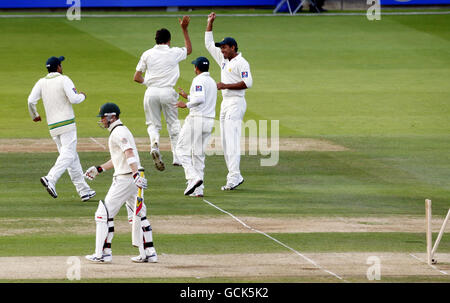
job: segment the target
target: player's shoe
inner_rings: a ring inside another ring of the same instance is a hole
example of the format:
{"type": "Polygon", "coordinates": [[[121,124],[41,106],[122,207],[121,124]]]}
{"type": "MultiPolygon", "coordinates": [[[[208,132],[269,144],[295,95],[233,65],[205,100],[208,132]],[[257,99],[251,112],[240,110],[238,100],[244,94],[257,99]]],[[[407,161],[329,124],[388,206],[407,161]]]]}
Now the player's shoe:
{"type": "Polygon", "coordinates": [[[111,263],[112,261],[112,254],[101,254],[103,255],[99,258],[97,257],[95,253],[91,255],[86,255],[85,258],[90,261],[94,263],[111,263]]]}
{"type": "Polygon", "coordinates": [[[162,162],[162,157],[160,153],[159,149],[157,146],[157,144],[155,144],[155,147],[152,147],[150,152],[152,157],[155,164],[156,169],[160,171],[164,171],[165,167],[163,160],[162,162]]]}
{"type": "Polygon", "coordinates": [[[221,190],[224,191],[233,190],[243,183],[244,181],[243,177],[242,180],[237,184],[228,183],[228,181],[226,185],[221,187],[221,190]]]}
{"type": "Polygon", "coordinates": [[[199,179],[200,178],[196,178],[188,181],[188,184],[185,191],[184,190],[184,195],[189,195],[193,193],[197,187],[198,187],[203,184],[203,180],[199,179]]]}
{"type": "Polygon", "coordinates": [[[45,176],[40,178],[40,181],[45,188],[46,186],[46,188],[48,192],[53,198],[57,198],[57,194],[55,188],[53,184],[49,182],[49,181],[45,176]]]}
{"type": "Polygon", "coordinates": [[[84,202],[89,200],[96,195],[96,192],[93,190],[89,190],[87,194],[81,196],[81,200],[84,202]]]}
{"type": "Polygon", "coordinates": [[[156,251],[154,247],[151,247],[146,249],[146,254],[145,258],[140,255],[136,257],[132,257],[131,260],[132,262],[137,263],[157,263],[158,261],[156,251]]]}
{"type": "Polygon", "coordinates": [[[177,156],[174,155],[172,165],[175,166],[182,166],[182,165],[177,156]]]}
{"type": "Polygon", "coordinates": [[[192,194],[191,194],[188,196],[195,197],[204,197],[203,190],[201,187],[197,187],[192,194]]]}

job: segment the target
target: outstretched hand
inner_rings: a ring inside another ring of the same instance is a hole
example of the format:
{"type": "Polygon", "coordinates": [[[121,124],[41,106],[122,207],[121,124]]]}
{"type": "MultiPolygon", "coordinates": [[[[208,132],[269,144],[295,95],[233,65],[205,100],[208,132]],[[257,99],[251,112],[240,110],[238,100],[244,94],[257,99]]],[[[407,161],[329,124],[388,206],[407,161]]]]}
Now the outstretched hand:
{"type": "Polygon", "coordinates": [[[178,93],[179,95],[186,99],[188,98],[187,94],[182,88],[178,88],[179,92],[178,93]]]}
{"type": "Polygon", "coordinates": [[[178,101],[175,105],[175,107],[180,108],[185,108],[187,107],[186,103],[182,102],[183,101],[178,101]]]}
{"type": "Polygon", "coordinates": [[[179,21],[179,23],[182,28],[183,29],[187,29],[188,26],[190,21],[190,17],[188,16],[183,16],[183,18],[182,19],[178,19],[179,21]]]}
{"type": "Polygon", "coordinates": [[[213,23],[216,17],[216,13],[215,12],[211,12],[208,16],[208,23],[213,23]]]}

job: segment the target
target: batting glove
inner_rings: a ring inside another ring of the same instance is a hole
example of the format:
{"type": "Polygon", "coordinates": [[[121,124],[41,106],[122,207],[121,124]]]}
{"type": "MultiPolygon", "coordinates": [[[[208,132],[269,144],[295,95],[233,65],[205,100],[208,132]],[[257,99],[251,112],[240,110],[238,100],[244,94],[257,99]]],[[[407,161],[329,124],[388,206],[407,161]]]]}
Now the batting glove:
{"type": "Polygon", "coordinates": [[[86,179],[90,180],[94,180],[94,179],[97,175],[103,171],[104,170],[100,167],[102,166],[92,166],[86,171],[84,175],[86,179]]]}
{"type": "Polygon", "coordinates": [[[147,179],[143,177],[140,176],[139,173],[135,173],[133,176],[135,185],[140,188],[143,189],[147,189],[147,179]]]}

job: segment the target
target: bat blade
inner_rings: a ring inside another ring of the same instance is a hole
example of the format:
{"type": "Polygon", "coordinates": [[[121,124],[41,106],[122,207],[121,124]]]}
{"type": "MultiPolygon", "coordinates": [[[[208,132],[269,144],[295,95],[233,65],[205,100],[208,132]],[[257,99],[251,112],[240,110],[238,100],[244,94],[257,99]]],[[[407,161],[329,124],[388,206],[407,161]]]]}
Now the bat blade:
{"type": "MultiPolygon", "coordinates": [[[[138,189],[138,194],[136,200],[135,207],[133,212],[132,233],[132,245],[136,247],[140,246],[142,242],[142,237],[143,237],[141,225],[141,219],[138,215],[143,206],[144,200],[144,193],[143,189],[139,188],[138,189]]],[[[139,169],[140,176],[144,178],[144,169],[139,169]]]]}

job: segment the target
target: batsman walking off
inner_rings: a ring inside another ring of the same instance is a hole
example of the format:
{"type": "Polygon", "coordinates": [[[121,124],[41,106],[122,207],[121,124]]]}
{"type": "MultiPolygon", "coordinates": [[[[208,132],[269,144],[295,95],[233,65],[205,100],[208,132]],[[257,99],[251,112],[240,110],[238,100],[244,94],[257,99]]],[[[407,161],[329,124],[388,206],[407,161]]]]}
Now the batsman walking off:
{"type": "Polygon", "coordinates": [[[143,53],[138,63],[134,77],[134,81],[148,86],[144,96],[144,108],[148,133],[150,138],[151,152],[150,152],[157,169],[162,171],[166,169],[159,150],[160,143],[161,117],[161,112],[164,114],[170,139],[173,158],[172,164],[176,166],[181,166],[180,162],[176,154],[176,145],[181,126],[178,117],[178,111],[175,105],[179,96],[173,87],[174,87],[180,75],[179,66],[179,62],[186,59],[188,55],[192,53],[192,47],[187,28],[190,20],[189,16],[184,16],[179,22],[184,35],[185,47],[170,47],[171,39],[171,34],[167,29],[163,28],[157,31],[155,37],[156,45],[143,53]],[[145,72],[145,78],[141,75],[145,72]]]}
{"type": "Polygon", "coordinates": [[[57,182],[65,171],[67,170],[72,181],[82,201],[87,201],[95,196],[96,192],[90,188],[83,177],[83,172],[77,152],[77,134],[74,111],[71,105],[82,103],[86,98],[85,93],[78,93],[71,79],[67,76],[63,75],[62,62],[65,58],[62,56],[58,57],[51,57],[47,60],[46,65],[48,73],[45,77],[40,79],[34,86],[28,98],[28,107],[30,115],[34,122],[38,122],[42,120],[38,112],[36,106],[39,100],[42,98],[50,134],[56,144],[59,155],[54,165],[47,174],[39,179],[49,194],[54,198],[58,197],[55,186],[57,182]]]}
{"type": "Polygon", "coordinates": [[[221,104],[220,115],[221,138],[224,154],[225,161],[228,169],[227,181],[225,185],[220,188],[223,190],[233,190],[245,181],[240,172],[240,143],[242,124],[243,119],[246,109],[245,91],[252,86],[253,82],[249,64],[238,50],[237,42],[232,37],[226,37],[220,42],[215,43],[212,31],[216,14],[213,12],[209,14],[207,24],[205,35],[205,46],[214,59],[219,65],[221,69],[221,82],[217,83],[217,89],[221,90],[223,99],[221,104]]]}
{"type": "MultiPolygon", "coordinates": [[[[117,214],[124,203],[126,203],[129,216],[135,208],[139,188],[143,190],[147,188],[147,179],[141,176],[138,170],[141,166],[139,156],[133,136],[127,127],[123,125],[119,118],[120,114],[120,109],[115,103],[105,103],[100,109],[98,117],[101,117],[100,125],[109,130],[110,134],[108,143],[111,159],[100,166],[92,166],[84,173],[87,179],[92,180],[100,173],[110,169],[114,169],[113,182],[106,196],[104,201],[100,200],[95,216],[96,226],[96,239],[95,254],[85,256],[90,261],[98,263],[107,262],[112,262],[112,249],[111,244],[114,233],[114,218],[117,214]]],[[[157,255],[153,243],[152,231],[150,223],[146,216],[146,205],[143,203],[142,207],[137,216],[140,220],[140,224],[143,232],[143,236],[138,246],[140,254],[136,257],[131,258],[132,262],[138,263],[157,262],[157,255]]]]}

